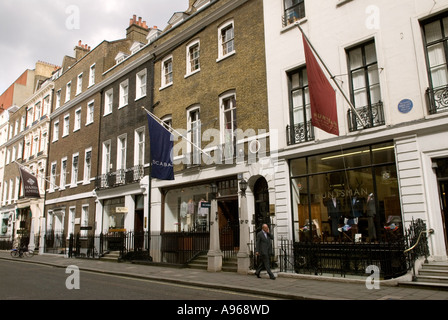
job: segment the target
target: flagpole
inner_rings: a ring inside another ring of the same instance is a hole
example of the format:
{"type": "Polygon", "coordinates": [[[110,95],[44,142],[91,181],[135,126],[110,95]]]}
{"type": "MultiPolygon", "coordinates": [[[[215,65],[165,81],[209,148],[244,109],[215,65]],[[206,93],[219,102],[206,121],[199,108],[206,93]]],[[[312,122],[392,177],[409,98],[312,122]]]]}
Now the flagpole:
{"type": "Polygon", "coordinates": [[[298,28],[309,45],[312,50],[315,54],[327,72],[330,76],[332,80],[335,84],[340,92],[343,96],[346,101],[349,105],[352,110],[360,121],[364,128],[368,127],[367,126],[364,121],[360,116],[350,100],[345,93],[341,87],[335,79],[335,78],[323,60],[310,41],[301,27],[299,22],[294,23],[298,28]]]}
{"type": "Polygon", "coordinates": [[[163,122],[162,120],[149,111],[144,107],[142,106],[141,108],[149,115],[161,125],[166,130],[171,133],[171,130],[184,139],[194,147],[200,151],[202,153],[206,155],[210,158],[211,156],[202,149],[185,137],[179,132],[163,122]],[[170,130],[165,127],[167,126],[171,129],[170,130]]]}

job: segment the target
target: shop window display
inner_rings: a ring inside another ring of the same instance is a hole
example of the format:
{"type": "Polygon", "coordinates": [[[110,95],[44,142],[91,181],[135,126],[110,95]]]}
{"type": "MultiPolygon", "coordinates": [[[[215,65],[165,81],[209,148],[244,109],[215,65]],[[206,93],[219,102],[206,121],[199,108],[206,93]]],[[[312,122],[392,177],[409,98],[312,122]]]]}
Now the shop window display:
{"type": "Polygon", "coordinates": [[[292,160],[290,164],[291,172],[291,190],[293,211],[295,240],[300,241],[349,242],[384,242],[401,232],[401,214],[397,176],[395,162],[393,143],[387,143],[304,158],[292,160]]]}
{"type": "Polygon", "coordinates": [[[164,231],[167,232],[209,232],[209,221],[210,203],[208,200],[208,195],[210,187],[207,185],[205,186],[197,186],[178,189],[168,191],[165,198],[164,231]]]}

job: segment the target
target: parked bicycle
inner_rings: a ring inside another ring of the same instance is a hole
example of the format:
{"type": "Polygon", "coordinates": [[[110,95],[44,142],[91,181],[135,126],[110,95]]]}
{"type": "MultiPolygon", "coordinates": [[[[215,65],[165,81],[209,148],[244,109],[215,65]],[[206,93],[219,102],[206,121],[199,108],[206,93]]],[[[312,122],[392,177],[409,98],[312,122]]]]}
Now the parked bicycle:
{"type": "Polygon", "coordinates": [[[34,251],[32,250],[28,250],[28,248],[24,247],[20,248],[15,248],[11,250],[11,256],[15,258],[29,257],[33,257],[34,255],[34,251]]]}

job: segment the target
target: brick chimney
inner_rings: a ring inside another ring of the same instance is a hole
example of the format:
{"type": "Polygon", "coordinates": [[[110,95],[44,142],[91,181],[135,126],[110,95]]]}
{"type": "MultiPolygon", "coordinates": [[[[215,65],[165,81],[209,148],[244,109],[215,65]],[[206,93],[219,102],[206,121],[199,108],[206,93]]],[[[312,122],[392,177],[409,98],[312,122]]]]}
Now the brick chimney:
{"type": "Polygon", "coordinates": [[[142,21],[142,17],[138,17],[138,20],[136,15],[132,15],[134,16],[130,19],[130,22],[129,26],[126,30],[126,38],[134,41],[138,41],[142,43],[145,43],[149,31],[149,27],[147,26],[146,21],[142,21]]]}
{"type": "Polygon", "coordinates": [[[78,61],[84,57],[91,49],[87,44],[82,44],[82,42],[83,41],[79,40],[78,45],[74,47],[76,61],[78,61]]]}

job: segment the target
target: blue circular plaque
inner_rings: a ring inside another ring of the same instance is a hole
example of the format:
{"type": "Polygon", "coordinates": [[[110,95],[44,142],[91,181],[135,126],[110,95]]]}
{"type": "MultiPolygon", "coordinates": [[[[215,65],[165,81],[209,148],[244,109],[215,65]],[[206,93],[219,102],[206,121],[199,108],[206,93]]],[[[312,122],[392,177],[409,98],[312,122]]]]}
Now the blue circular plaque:
{"type": "Polygon", "coordinates": [[[408,99],[404,99],[400,101],[398,105],[398,110],[402,113],[407,113],[411,111],[413,107],[413,103],[412,100],[408,99]]]}

